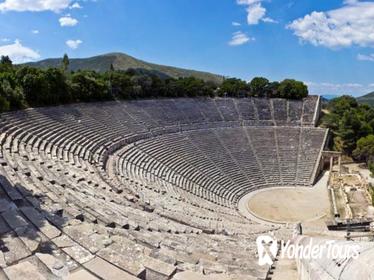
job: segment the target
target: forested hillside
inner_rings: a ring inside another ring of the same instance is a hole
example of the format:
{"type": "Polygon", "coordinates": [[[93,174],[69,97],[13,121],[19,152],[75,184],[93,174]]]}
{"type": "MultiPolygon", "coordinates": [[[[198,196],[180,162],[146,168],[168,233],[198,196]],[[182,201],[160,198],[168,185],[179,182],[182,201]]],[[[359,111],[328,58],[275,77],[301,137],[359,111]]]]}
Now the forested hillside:
{"type": "Polygon", "coordinates": [[[350,96],[343,96],[330,101],[326,107],[325,114],[321,121],[321,125],[330,129],[333,134],[333,149],[341,152],[357,160],[366,162],[373,173],[374,173],[374,108],[366,104],[359,104],[355,98],[350,96]]]}
{"type": "MultiPolygon", "coordinates": [[[[166,78],[175,78],[194,77],[198,79],[201,79],[207,82],[213,82],[219,85],[224,80],[223,76],[205,72],[179,68],[151,63],[143,61],[122,53],[110,53],[108,54],[100,55],[88,58],[77,58],[71,59],[67,70],[70,71],[86,70],[104,73],[108,71],[112,68],[116,70],[125,71],[132,69],[140,73],[143,72],[150,73],[163,79],[166,78]]],[[[62,58],[53,58],[35,62],[29,63],[25,65],[44,69],[53,68],[58,68],[62,62],[62,58]]]]}
{"type": "Polygon", "coordinates": [[[249,83],[242,80],[233,78],[224,80],[220,85],[193,77],[177,78],[167,78],[163,79],[151,72],[142,72],[132,69],[125,71],[115,70],[112,66],[109,71],[103,72],[87,71],[69,71],[70,59],[65,55],[60,66],[55,68],[42,69],[21,65],[13,65],[9,57],[2,57],[0,63],[0,112],[30,107],[47,106],[81,102],[103,101],[107,100],[122,99],[177,97],[213,97],[218,96],[239,97],[254,96],[263,97],[302,98],[308,96],[308,87],[301,82],[289,79],[280,82],[270,82],[266,79],[261,77],[255,78],[249,83]]]}

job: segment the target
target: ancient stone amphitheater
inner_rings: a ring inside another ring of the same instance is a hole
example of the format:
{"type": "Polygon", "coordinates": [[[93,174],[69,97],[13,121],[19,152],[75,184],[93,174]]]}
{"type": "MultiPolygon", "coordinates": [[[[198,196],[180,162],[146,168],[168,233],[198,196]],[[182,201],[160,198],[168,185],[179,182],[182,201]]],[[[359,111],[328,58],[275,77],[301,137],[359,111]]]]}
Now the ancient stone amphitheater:
{"type": "Polygon", "coordinates": [[[262,188],[278,186],[311,186],[315,181],[327,131],[315,126],[319,113],[319,97],[311,96],[303,100],[267,99],[257,98],[167,99],[96,103],[32,109],[1,114],[0,209],[0,279],[160,279],[268,279],[271,268],[258,266],[255,240],[259,234],[271,232],[279,237],[291,233],[287,227],[262,224],[246,218],[238,212],[238,201],[249,192],[262,188]]]}

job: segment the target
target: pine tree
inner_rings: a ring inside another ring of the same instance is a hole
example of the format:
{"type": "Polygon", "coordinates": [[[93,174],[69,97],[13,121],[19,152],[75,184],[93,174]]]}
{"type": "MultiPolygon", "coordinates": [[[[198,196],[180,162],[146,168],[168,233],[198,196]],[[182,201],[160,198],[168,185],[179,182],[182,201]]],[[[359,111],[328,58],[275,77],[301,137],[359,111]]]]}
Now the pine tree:
{"type": "Polygon", "coordinates": [[[64,54],[62,62],[63,71],[66,72],[68,68],[70,63],[69,58],[67,54],[64,54]]]}

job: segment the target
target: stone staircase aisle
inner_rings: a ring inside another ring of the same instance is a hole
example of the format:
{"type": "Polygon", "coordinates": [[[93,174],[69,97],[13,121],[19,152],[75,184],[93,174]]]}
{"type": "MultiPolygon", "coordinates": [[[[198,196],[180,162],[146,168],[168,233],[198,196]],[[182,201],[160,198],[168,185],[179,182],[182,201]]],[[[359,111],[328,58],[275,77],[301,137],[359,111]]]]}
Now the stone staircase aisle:
{"type": "Polygon", "coordinates": [[[298,274],[297,270],[296,261],[293,259],[284,258],[280,258],[280,256],[278,256],[276,261],[274,262],[273,266],[275,267],[273,270],[273,275],[271,276],[271,280],[297,280],[298,278],[298,274]]]}

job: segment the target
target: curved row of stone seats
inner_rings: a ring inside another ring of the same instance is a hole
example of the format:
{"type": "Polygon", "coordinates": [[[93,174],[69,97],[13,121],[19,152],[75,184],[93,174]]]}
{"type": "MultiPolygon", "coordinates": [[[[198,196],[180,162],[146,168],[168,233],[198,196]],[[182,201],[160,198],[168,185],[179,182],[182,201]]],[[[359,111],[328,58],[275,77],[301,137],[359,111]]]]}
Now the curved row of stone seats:
{"type": "Polygon", "coordinates": [[[301,182],[305,182],[305,184],[311,184],[310,180],[310,176],[315,176],[314,171],[312,165],[312,160],[316,161],[320,158],[321,146],[320,148],[321,142],[324,143],[327,136],[327,131],[324,133],[324,141],[320,139],[323,138],[321,134],[323,130],[319,129],[315,130],[311,129],[312,130],[305,130],[301,135],[301,141],[300,139],[301,147],[301,151],[298,156],[299,167],[297,171],[297,179],[301,182]]]}
{"type": "Polygon", "coordinates": [[[242,99],[237,99],[234,101],[239,115],[241,120],[254,121],[258,120],[258,113],[256,109],[252,99],[244,98],[242,99]]]}
{"type": "Polygon", "coordinates": [[[19,142],[19,138],[28,143],[28,139],[22,139],[28,137],[25,135],[32,135],[37,136],[32,139],[32,146],[37,150],[45,150],[51,148],[52,145],[59,145],[69,150],[74,151],[78,154],[82,150],[83,150],[82,157],[87,158],[89,156],[85,152],[89,150],[89,145],[97,145],[93,141],[95,140],[100,141],[96,138],[91,141],[87,139],[84,135],[85,129],[75,130],[75,125],[73,122],[70,127],[65,126],[59,122],[49,120],[51,119],[44,120],[43,115],[39,115],[30,109],[30,113],[24,115],[23,122],[17,126],[13,126],[18,129],[6,130],[5,133],[9,136],[8,139],[19,142]],[[88,147],[84,149],[84,151],[83,147],[88,147]]]}
{"type": "Polygon", "coordinates": [[[313,184],[313,173],[318,162],[319,154],[323,146],[326,130],[317,128],[285,127],[239,127],[217,129],[188,131],[183,133],[168,134],[138,142],[120,152],[116,171],[120,176],[149,184],[159,182],[179,187],[184,190],[219,205],[226,206],[235,205],[242,196],[251,191],[268,186],[306,186],[313,184]]]}
{"type": "MultiPolygon", "coordinates": [[[[253,98],[235,99],[185,99],[171,100],[169,99],[156,101],[152,100],[134,101],[124,104],[129,115],[136,115],[132,118],[147,124],[153,124],[147,128],[154,128],[160,125],[163,126],[173,125],[177,123],[184,124],[189,124],[207,122],[213,122],[243,120],[262,121],[267,120],[273,122],[273,117],[271,113],[263,114],[261,110],[258,114],[259,108],[255,105],[258,103],[260,108],[266,106],[268,113],[270,110],[283,111],[282,117],[275,113],[273,114],[279,118],[274,120],[279,121],[288,122],[289,117],[284,115],[292,114],[292,106],[288,110],[291,112],[284,112],[284,104],[289,102],[283,99],[257,99],[253,98]]],[[[299,123],[301,122],[301,112],[297,112],[292,115],[298,115],[299,123]]],[[[311,103],[317,104],[314,98],[311,103]]],[[[303,106],[300,101],[293,101],[297,102],[303,106]]],[[[310,99],[308,98],[303,102],[306,102],[310,99]]]]}
{"type": "Polygon", "coordinates": [[[297,115],[299,122],[302,118],[313,118],[314,112],[317,102],[315,97],[307,97],[304,102],[278,99],[248,98],[240,99],[185,99],[143,100],[127,102],[113,102],[73,105],[48,108],[31,109],[14,113],[3,114],[2,118],[5,123],[22,124],[24,125],[31,122],[45,124],[49,122],[67,124],[72,129],[76,129],[84,135],[90,134],[84,133],[84,129],[100,131],[109,136],[123,134],[139,133],[143,130],[177,124],[186,124],[211,122],[246,120],[269,121],[293,121],[297,115]],[[285,103],[290,105],[295,102],[309,110],[301,116],[301,112],[293,112],[293,106],[287,106],[287,118],[284,111],[285,103]]]}
{"type": "Polygon", "coordinates": [[[216,204],[212,204],[207,201],[207,197],[194,195],[185,191],[177,185],[171,184],[146,172],[142,173],[135,165],[130,165],[134,172],[125,174],[131,177],[131,181],[123,175],[125,185],[132,185],[135,192],[141,194],[151,206],[155,208],[155,211],[172,218],[194,226],[200,228],[207,230],[234,232],[239,232],[239,228],[243,228],[243,232],[248,231],[248,226],[243,227],[240,225],[249,223],[235,211],[233,204],[231,209],[224,207],[220,207],[216,204]],[[188,219],[185,218],[188,214],[188,219]]]}
{"type": "Polygon", "coordinates": [[[309,98],[305,100],[303,104],[303,108],[302,123],[305,125],[316,125],[316,121],[315,118],[318,111],[316,111],[316,103],[319,102],[319,97],[317,96],[310,96],[309,98]]]}
{"type": "MultiPolygon", "coordinates": [[[[279,176],[277,169],[274,169],[276,164],[275,159],[280,156],[273,154],[269,156],[269,151],[262,155],[264,149],[262,148],[271,146],[275,147],[274,142],[273,136],[266,135],[266,133],[270,133],[275,134],[271,129],[259,129],[249,128],[249,130],[253,130],[254,139],[258,139],[259,147],[256,146],[256,140],[251,142],[254,146],[259,152],[257,156],[257,161],[260,160],[260,164],[262,159],[266,162],[262,163],[265,167],[265,173],[271,176],[264,179],[269,181],[270,184],[272,180],[278,183],[279,179],[279,176]],[[271,142],[265,142],[269,140],[271,142]],[[263,134],[265,133],[265,137],[263,134]]],[[[319,146],[321,142],[321,135],[324,135],[320,129],[317,135],[317,139],[315,139],[315,148],[310,150],[309,152],[301,153],[300,158],[300,164],[304,164],[305,170],[301,169],[303,174],[305,178],[309,178],[310,182],[310,174],[313,169],[315,162],[316,157],[318,157],[319,146]],[[309,154],[311,156],[305,156],[309,154]],[[308,168],[310,172],[308,174],[308,168]]],[[[226,174],[229,167],[232,169],[231,172],[238,172],[242,167],[237,165],[237,163],[233,164],[227,164],[227,162],[230,158],[230,154],[225,153],[218,158],[212,158],[213,163],[214,165],[221,164],[225,164],[226,166],[221,166],[220,169],[226,169],[226,174]],[[227,159],[224,163],[220,163],[220,159],[225,158],[227,159]],[[233,166],[237,166],[234,169],[233,166]]],[[[205,137],[210,137],[206,135],[205,136],[205,132],[200,131],[190,132],[193,141],[194,137],[199,141],[205,137]]],[[[231,181],[235,182],[235,179],[237,184],[242,184],[244,176],[240,176],[242,177],[235,176],[231,181]]],[[[57,156],[55,151],[62,151],[58,149],[52,149],[55,153],[46,151],[48,153],[52,154],[52,156],[57,156]]],[[[248,178],[253,179],[252,174],[261,174],[258,172],[252,172],[251,176],[246,176],[247,180],[248,178]]],[[[68,157],[65,158],[66,154],[64,154],[64,160],[69,162],[69,156],[72,154],[67,154],[68,157]]],[[[3,145],[10,150],[10,147],[14,148],[15,145],[3,145]]],[[[175,144],[176,142],[175,138],[166,146],[173,145],[173,140],[175,144]]],[[[174,159],[176,160],[179,165],[183,161],[179,161],[180,157],[178,157],[174,159]]],[[[79,157],[73,157],[72,161],[79,161],[79,157]]],[[[210,139],[202,141],[204,143],[211,141],[213,141],[211,137],[210,139]]],[[[215,140],[218,144],[215,146],[222,146],[217,139],[215,140]]],[[[199,143],[197,142],[193,148],[199,147],[199,143]]],[[[219,188],[215,187],[213,189],[219,192],[219,188]]],[[[238,139],[230,139],[229,142],[232,142],[238,139]]],[[[194,157],[188,156],[184,158],[190,159],[194,157]]],[[[253,157],[253,152],[249,156],[249,158],[253,157]]],[[[260,181],[263,179],[260,177],[256,179],[260,181]]],[[[241,131],[242,129],[238,127],[237,131],[241,131]]],[[[244,154],[239,152],[238,155],[241,156],[244,154]]],[[[207,149],[212,149],[209,144],[207,149]]],[[[227,187],[222,190],[227,192],[227,187]]],[[[219,137],[217,138],[225,139],[225,137],[219,137]]],[[[203,177],[199,176],[205,180],[206,178],[205,176],[203,177]]],[[[217,175],[215,175],[215,180],[217,180],[217,175]]],[[[309,140],[314,138],[307,137],[309,140]]],[[[305,148],[309,148],[308,144],[305,148]]],[[[49,146],[55,148],[57,146],[49,146]]],[[[163,151],[160,147],[159,151],[163,151]]],[[[214,153],[214,149],[210,152],[214,153]]],[[[60,159],[62,159],[62,155],[60,155],[60,159]]],[[[261,170],[261,168],[257,168],[257,170],[261,170]]],[[[149,144],[153,141],[148,141],[149,144]]],[[[13,144],[16,142],[13,140],[13,144]]],[[[244,167],[248,167],[245,164],[244,167]]],[[[240,145],[237,146],[241,147],[240,145]]],[[[203,149],[205,148],[201,147],[203,149]]],[[[303,152],[303,150],[300,151],[303,152]]],[[[196,169],[196,167],[193,168],[196,169]]],[[[167,140],[167,135],[166,138],[167,140]]],[[[247,146],[242,146],[245,147],[247,146]]],[[[227,146],[226,149],[227,151],[227,146]]],[[[236,160],[238,159],[233,159],[236,160]]],[[[159,171],[162,172],[164,171],[159,171]]],[[[291,183],[293,182],[288,182],[291,183]]]]}
{"type": "Polygon", "coordinates": [[[301,125],[302,121],[303,107],[303,103],[300,102],[296,100],[288,100],[288,118],[291,123],[295,125],[301,125]]]}
{"type": "MultiPolygon", "coordinates": [[[[135,157],[127,160],[130,164],[139,165],[138,162],[144,163],[144,159],[148,159],[147,155],[151,154],[156,160],[149,159],[148,163],[145,167],[146,172],[150,171],[155,173],[154,175],[164,180],[171,182],[175,185],[191,190],[195,188],[199,188],[204,191],[203,186],[211,190],[210,194],[214,196],[215,192],[219,195],[220,191],[225,191],[225,189],[221,182],[217,182],[214,178],[205,173],[203,173],[205,169],[198,163],[206,163],[206,161],[202,161],[196,160],[186,157],[185,158],[191,161],[192,160],[198,164],[196,165],[186,165],[184,158],[178,152],[177,148],[175,148],[178,144],[176,139],[173,134],[171,139],[161,136],[159,141],[152,141],[152,139],[141,143],[141,151],[139,151],[138,145],[134,146],[135,157]],[[170,154],[169,149],[174,148],[174,152],[170,154]],[[164,143],[165,138],[168,141],[164,143]],[[181,180],[186,180],[186,182],[182,182],[181,180]],[[169,168],[171,164],[173,168],[169,168]]],[[[187,156],[194,156],[192,155],[187,153],[187,156]]],[[[127,155],[131,157],[131,153],[127,155]]]]}
{"type": "MultiPolygon", "coordinates": [[[[205,214],[204,215],[201,213],[200,212],[200,216],[204,216],[204,219],[206,219],[205,214]]],[[[26,156],[30,156],[30,152],[29,154],[26,156]]],[[[72,159],[75,160],[76,160],[76,158],[72,159]]],[[[75,164],[75,162],[71,163],[74,164],[75,164]]],[[[209,228],[207,225],[206,228],[209,228]]],[[[69,161],[69,159],[66,160],[69,161]]],[[[90,174],[87,175],[90,176],[90,174]]],[[[91,172],[92,174],[92,169],[91,172]]],[[[80,166],[79,164],[78,166],[80,166]]],[[[40,175],[39,177],[41,177],[40,175]]],[[[79,158],[78,159],[79,161],[79,158]]]]}
{"type": "Polygon", "coordinates": [[[272,109],[275,122],[278,125],[284,125],[290,122],[289,114],[288,112],[289,108],[288,103],[286,99],[272,99],[271,102],[272,109]]]}
{"type": "Polygon", "coordinates": [[[65,152],[60,151],[60,156],[65,156],[68,151],[84,159],[101,164],[105,159],[105,154],[112,149],[116,149],[129,140],[136,138],[140,135],[151,132],[153,136],[180,130],[189,130],[196,126],[208,125],[213,121],[217,127],[220,122],[226,126],[255,125],[288,125],[301,124],[301,118],[312,114],[312,107],[316,107],[318,99],[309,96],[303,102],[290,100],[249,98],[237,99],[228,98],[224,99],[181,99],[143,100],[127,102],[111,102],[73,105],[48,108],[30,109],[13,113],[1,114],[2,125],[1,130],[7,137],[11,137],[11,141],[16,140],[15,149],[19,139],[26,142],[30,141],[36,150],[52,150],[56,152],[56,147],[62,148],[65,152]],[[309,113],[303,115],[293,111],[292,102],[301,107],[309,108],[309,113]],[[284,113],[284,106],[287,102],[287,119],[284,113]]]}
{"type": "MultiPolygon", "coordinates": [[[[155,229],[155,225],[159,224],[161,230],[168,230],[180,232],[186,230],[184,226],[176,226],[166,220],[159,219],[150,214],[133,217],[135,214],[130,208],[118,209],[111,202],[122,204],[128,199],[127,193],[132,193],[142,196],[142,200],[149,205],[148,209],[155,209],[155,213],[162,217],[166,217],[175,221],[180,221],[184,224],[210,232],[243,233],[248,232],[249,226],[240,226],[248,222],[244,218],[239,216],[234,210],[230,211],[226,208],[219,209],[216,205],[207,206],[207,201],[202,199],[197,203],[197,196],[190,197],[188,204],[187,193],[177,195],[170,197],[170,188],[166,192],[169,196],[162,197],[160,192],[147,193],[141,188],[134,188],[129,191],[129,182],[124,182],[127,188],[123,195],[123,202],[121,199],[123,190],[118,184],[115,189],[111,189],[109,185],[104,184],[90,164],[82,162],[77,157],[70,160],[62,161],[44,152],[34,153],[28,145],[21,144],[18,152],[11,155],[12,151],[4,150],[4,156],[12,169],[17,171],[19,176],[23,175],[30,180],[34,179],[33,188],[39,189],[39,193],[47,193],[55,204],[61,204],[59,209],[64,209],[75,218],[87,219],[107,225],[127,226],[127,223],[144,228],[155,229]],[[124,217],[107,213],[126,211],[124,217]],[[92,196],[102,198],[105,202],[92,200],[92,196]],[[189,211],[180,211],[182,205],[189,211]],[[157,204],[149,203],[151,201],[157,201],[157,204]],[[65,200],[67,204],[60,203],[65,200]],[[150,222],[154,227],[149,227],[150,222]],[[132,215],[132,221],[128,215],[132,215]],[[96,205],[101,207],[96,209],[96,205]],[[72,166],[66,165],[67,162],[72,166]]],[[[148,185],[154,185],[153,181],[148,185]]],[[[175,185],[174,190],[179,189],[175,185]]]]}
{"type": "MultiPolygon", "coordinates": [[[[257,167],[261,172],[250,174],[250,176],[255,176],[257,184],[256,184],[254,189],[259,186],[264,184],[267,185],[271,185],[274,181],[279,183],[279,164],[277,156],[277,147],[275,143],[275,129],[267,127],[263,128],[249,127],[238,133],[244,134],[251,143],[252,153],[250,153],[254,155],[254,161],[257,165],[257,167]]],[[[228,142],[235,136],[231,136],[231,138],[225,140],[228,142]]]]}
{"type": "Polygon", "coordinates": [[[224,121],[234,121],[239,119],[239,115],[237,110],[233,99],[217,99],[215,102],[218,110],[220,111],[224,121]]]}
{"type": "MultiPolygon", "coordinates": [[[[154,170],[146,170],[141,165],[143,164],[136,165],[125,160],[126,159],[122,156],[129,151],[136,152],[133,146],[127,146],[117,152],[115,156],[110,158],[108,165],[108,170],[114,180],[114,184],[118,186],[121,185],[131,186],[134,188],[133,193],[143,193],[144,191],[151,190],[152,195],[144,195],[144,197],[153,196],[157,196],[160,198],[160,194],[163,195],[162,198],[158,199],[157,204],[163,202],[164,208],[168,206],[168,201],[164,196],[165,195],[171,196],[179,201],[185,202],[200,208],[199,211],[206,210],[215,217],[217,212],[220,215],[229,215],[231,219],[239,214],[235,211],[236,207],[227,201],[223,203],[223,199],[214,203],[210,203],[202,194],[203,189],[201,187],[198,192],[201,196],[194,195],[184,190],[179,186],[158,177],[153,174],[154,170]],[[219,206],[219,204],[223,204],[224,207],[219,206]],[[122,171],[127,170],[125,173],[122,171]]],[[[147,159],[147,167],[151,166],[150,163],[147,159]]],[[[160,169],[160,164],[155,167],[160,169]]],[[[209,216],[204,214],[205,219],[209,216]]],[[[197,189],[196,184],[194,189],[197,189]]]]}
{"type": "MultiPolygon", "coordinates": [[[[242,171],[243,183],[245,178],[249,181],[248,186],[264,184],[273,185],[281,184],[286,185],[311,185],[314,179],[312,175],[315,167],[318,162],[319,154],[323,146],[327,131],[323,129],[316,128],[280,127],[236,127],[238,128],[219,129],[215,130],[215,139],[205,139],[205,142],[213,141],[213,144],[218,138],[220,146],[211,145],[206,149],[213,149],[210,153],[218,159],[217,152],[221,154],[222,158],[227,158],[232,159],[230,166],[237,166],[236,171],[242,171]],[[287,166],[291,167],[290,162],[296,163],[293,168],[288,168],[286,173],[294,175],[290,177],[285,175],[283,166],[287,166]],[[309,181],[295,179],[295,176],[298,172],[303,174],[309,181]],[[215,151],[212,147],[218,147],[215,151]],[[295,162],[296,157],[299,159],[295,162]]],[[[201,141],[201,137],[195,137],[195,141],[201,141]]],[[[196,133],[194,130],[187,134],[192,135],[196,133]]],[[[234,174],[237,179],[239,174],[234,174]]],[[[231,175],[226,172],[226,176],[231,175]]]]}
{"type": "Polygon", "coordinates": [[[281,182],[284,184],[288,184],[291,182],[296,182],[297,180],[296,176],[297,172],[296,170],[299,168],[302,163],[298,163],[298,155],[301,151],[301,142],[300,137],[304,130],[294,129],[288,129],[286,133],[279,132],[276,129],[276,144],[278,148],[279,165],[279,169],[281,177],[281,182]]]}
{"type": "Polygon", "coordinates": [[[280,99],[246,98],[235,99],[231,98],[201,99],[203,98],[189,99],[184,98],[178,99],[141,100],[124,102],[111,102],[73,105],[48,108],[42,108],[23,111],[16,114],[10,113],[1,115],[3,118],[8,116],[14,120],[24,118],[25,116],[30,117],[30,113],[34,111],[52,120],[58,121],[75,122],[84,121],[86,116],[93,116],[93,119],[97,121],[97,116],[96,111],[100,113],[99,117],[107,115],[109,119],[103,117],[93,125],[98,125],[102,122],[109,122],[117,124],[112,126],[118,129],[134,124],[136,125],[130,130],[138,132],[145,127],[149,129],[162,126],[175,125],[176,123],[187,124],[209,122],[232,121],[241,120],[266,121],[283,121],[291,123],[298,120],[300,124],[303,118],[306,123],[312,122],[319,97],[311,96],[300,101],[280,99]],[[123,124],[123,120],[128,120],[124,123],[123,124]]]}
{"type": "Polygon", "coordinates": [[[135,188],[147,198],[151,207],[155,209],[154,211],[164,217],[182,222],[196,228],[202,229],[205,233],[215,233],[228,235],[245,234],[260,226],[252,223],[240,216],[232,214],[227,211],[218,209],[214,211],[201,207],[207,205],[202,201],[201,203],[195,200],[195,207],[192,207],[190,202],[186,201],[188,198],[187,194],[179,197],[167,195],[159,192],[156,185],[152,189],[151,187],[138,184],[135,188]]]}
{"type": "MultiPolygon", "coordinates": [[[[206,122],[221,122],[223,119],[223,115],[222,113],[215,104],[215,100],[213,99],[207,99],[203,100],[195,100],[198,102],[194,102],[188,107],[193,107],[197,108],[200,112],[196,115],[203,115],[206,122]]],[[[195,116],[194,115],[194,114],[189,115],[189,111],[185,111],[185,115],[187,115],[189,120],[193,120],[195,116]]]]}
{"type": "MultiPolygon", "coordinates": [[[[217,265],[212,263],[213,262],[207,262],[207,264],[214,266],[216,269],[217,265]]],[[[45,181],[49,181],[51,179],[44,179],[44,176],[42,181],[44,182],[43,185],[47,184],[45,182],[45,181]]],[[[61,209],[67,209],[64,207],[57,207],[58,211],[61,211],[61,209]]],[[[215,271],[212,266],[212,268],[206,268],[209,272],[209,269],[212,269],[212,271],[218,272],[220,271],[215,271]]],[[[48,193],[48,191],[44,190],[40,193],[44,193],[44,194],[48,193]]],[[[180,257],[184,255],[181,254],[175,254],[180,257]]],[[[8,174],[7,177],[12,177],[12,176],[8,174]]],[[[70,202],[72,199],[70,196],[69,198],[70,202]]],[[[33,171],[34,173],[38,173],[39,172],[33,171]]],[[[85,192],[85,191],[81,189],[80,191],[83,192],[81,191],[85,192]]],[[[56,204],[54,204],[54,205],[56,209],[56,204]]],[[[59,202],[61,200],[59,199],[58,199],[59,202]]],[[[88,218],[87,221],[90,221],[88,218]]],[[[40,184],[39,189],[41,186],[40,184]]],[[[37,175],[38,177],[40,176],[38,175],[37,175]]],[[[61,176],[58,177],[61,178],[61,176]]],[[[34,190],[35,189],[31,190],[34,191],[34,190]]],[[[48,204],[51,205],[51,203],[48,204]]],[[[248,232],[248,231],[249,230],[245,231],[248,232]]],[[[206,265],[205,262],[204,265],[206,265]]],[[[158,221],[157,224],[159,223],[158,221]]],[[[24,184],[26,184],[25,182],[24,184]]],[[[27,185],[29,185],[28,183],[27,185]]],[[[87,199],[86,197],[85,199],[87,199]]],[[[57,199],[55,200],[57,201],[57,199]]],[[[80,218],[79,216],[78,218],[80,218]]],[[[18,175],[18,172],[17,173],[18,175]]],[[[112,257],[112,254],[111,255],[112,257]]]]}
{"type": "Polygon", "coordinates": [[[238,232],[239,225],[248,223],[243,217],[239,216],[237,212],[226,208],[211,204],[204,198],[181,190],[181,188],[168,183],[163,180],[156,178],[153,179],[141,176],[131,176],[132,180],[137,180],[134,184],[134,189],[144,197],[145,197],[150,205],[155,208],[155,211],[161,214],[194,226],[198,228],[202,228],[208,230],[214,230],[227,228],[227,231],[233,231],[238,232]],[[190,219],[185,219],[187,214],[190,219]],[[172,216],[169,215],[173,212],[172,216]]]}
{"type": "Polygon", "coordinates": [[[274,120],[271,109],[271,102],[269,102],[269,99],[257,98],[255,98],[254,101],[255,107],[257,108],[258,116],[259,120],[263,120],[261,121],[268,120],[274,120]]]}
{"type": "MultiPolygon", "coordinates": [[[[196,229],[188,229],[188,227],[177,224],[152,213],[147,213],[135,208],[135,205],[130,204],[119,194],[115,192],[107,185],[91,173],[83,172],[56,160],[51,161],[47,158],[40,155],[35,155],[35,161],[29,161],[23,157],[18,159],[16,154],[10,156],[16,160],[16,165],[10,167],[10,176],[15,173],[11,171],[16,169],[18,178],[23,176],[33,181],[33,186],[37,188],[42,193],[44,192],[49,195],[55,204],[67,202],[66,203],[73,206],[74,210],[77,214],[73,217],[81,216],[83,219],[87,216],[89,220],[101,222],[106,225],[128,226],[129,224],[141,227],[148,228],[150,223],[161,226],[168,225],[178,231],[186,230],[192,232],[200,232],[196,229]],[[20,164],[23,166],[21,169],[20,164]]],[[[65,208],[70,209],[67,205],[62,205],[61,209],[65,208]]],[[[7,165],[2,169],[7,170],[7,165]]],[[[27,184],[23,182],[27,187],[27,184]]]]}
{"type": "MultiPolygon", "coordinates": [[[[188,174],[183,177],[183,176],[179,174],[175,174],[170,168],[166,168],[166,173],[171,174],[172,179],[176,179],[175,185],[183,184],[182,181],[186,181],[190,184],[181,185],[185,187],[184,188],[197,194],[201,197],[205,199],[210,199],[208,200],[213,201],[219,205],[228,205],[227,201],[223,198],[221,198],[225,195],[221,193],[228,191],[222,187],[216,187],[220,185],[213,181],[209,184],[204,187],[201,187],[205,185],[198,185],[192,181],[191,185],[191,177],[184,177],[189,175],[188,174]]],[[[200,175],[195,173],[195,175],[200,177],[194,180],[205,181],[206,183],[206,178],[202,173],[204,170],[199,171],[200,175]]]]}
{"type": "Polygon", "coordinates": [[[107,227],[97,224],[70,218],[59,212],[45,211],[44,201],[21,185],[13,185],[4,177],[0,175],[0,225],[2,246],[0,248],[0,258],[1,262],[0,275],[11,279],[68,279],[78,277],[85,279],[172,279],[177,272],[184,271],[201,272],[205,274],[216,273],[225,273],[239,277],[266,277],[267,268],[257,266],[256,250],[254,246],[256,236],[262,231],[255,231],[246,237],[228,237],[220,235],[201,234],[197,235],[188,233],[175,235],[161,232],[107,227]]]}

